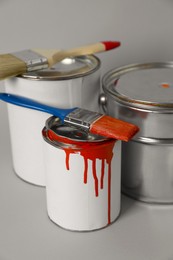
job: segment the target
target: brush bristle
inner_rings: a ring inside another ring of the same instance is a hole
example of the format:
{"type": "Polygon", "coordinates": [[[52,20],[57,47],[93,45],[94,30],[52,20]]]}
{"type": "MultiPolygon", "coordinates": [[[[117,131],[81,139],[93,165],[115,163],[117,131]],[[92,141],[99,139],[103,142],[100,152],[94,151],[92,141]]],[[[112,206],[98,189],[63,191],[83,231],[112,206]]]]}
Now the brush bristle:
{"type": "Polygon", "coordinates": [[[4,55],[0,55],[0,79],[4,79],[10,77],[18,75],[25,73],[27,69],[26,66],[25,62],[17,58],[11,54],[2,54],[4,55]]]}
{"type": "Polygon", "coordinates": [[[128,142],[139,130],[139,129],[137,126],[115,118],[113,118],[109,116],[104,115],[93,123],[90,127],[90,132],[94,134],[97,134],[103,136],[120,140],[128,142]]]}

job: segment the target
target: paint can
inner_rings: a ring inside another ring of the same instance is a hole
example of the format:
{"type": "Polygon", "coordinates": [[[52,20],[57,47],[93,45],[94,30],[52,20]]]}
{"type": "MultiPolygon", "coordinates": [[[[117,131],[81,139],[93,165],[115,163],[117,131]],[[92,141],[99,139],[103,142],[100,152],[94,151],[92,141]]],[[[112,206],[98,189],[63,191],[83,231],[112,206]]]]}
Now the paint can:
{"type": "MultiPolygon", "coordinates": [[[[99,110],[98,100],[100,91],[100,60],[94,56],[84,56],[80,57],[66,59],[58,63],[51,68],[33,72],[29,72],[21,76],[8,79],[5,82],[5,91],[8,93],[14,94],[30,98],[49,105],[56,106],[60,108],[66,108],[79,107],[89,109],[95,111],[99,110]]],[[[28,182],[36,185],[45,186],[45,182],[43,154],[42,150],[43,142],[41,134],[41,131],[46,120],[51,115],[41,112],[35,111],[10,104],[8,104],[8,112],[11,141],[13,164],[14,171],[19,177],[28,182]]]]}
{"type": "Polygon", "coordinates": [[[62,125],[58,118],[51,117],[46,121],[46,125],[42,132],[45,143],[44,151],[46,168],[46,181],[47,209],[49,218],[55,223],[63,228],[74,231],[90,231],[102,228],[108,226],[118,218],[120,210],[120,173],[121,155],[120,151],[121,147],[121,142],[113,139],[106,139],[100,136],[91,134],[74,126],[73,127],[66,124],[62,125]]]}
{"type": "Polygon", "coordinates": [[[150,203],[173,204],[173,97],[173,62],[154,62],[156,63],[134,64],[125,66],[111,70],[105,74],[102,81],[104,93],[101,97],[101,102],[108,114],[129,122],[136,124],[140,128],[139,132],[130,142],[122,144],[122,190],[125,194],[138,200],[150,203]]]}

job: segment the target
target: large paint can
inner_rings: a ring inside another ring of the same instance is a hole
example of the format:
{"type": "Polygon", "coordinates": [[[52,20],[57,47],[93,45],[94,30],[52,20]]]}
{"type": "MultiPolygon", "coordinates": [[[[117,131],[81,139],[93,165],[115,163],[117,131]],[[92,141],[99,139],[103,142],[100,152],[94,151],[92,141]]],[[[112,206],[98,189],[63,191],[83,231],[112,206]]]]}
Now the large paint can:
{"type": "Polygon", "coordinates": [[[73,127],[66,124],[62,125],[58,118],[51,117],[46,121],[46,125],[42,131],[45,142],[44,150],[46,170],[46,181],[47,209],[49,218],[55,223],[65,229],[76,231],[89,231],[99,229],[108,226],[118,218],[120,210],[120,184],[121,146],[121,141],[117,141],[113,139],[106,139],[100,136],[91,134],[74,126],[73,127]]]}
{"type": "MultiPolygon", "coordinates": [[[[35,72],[29,72],[21,76],[9,79],[5,81],[5,88],[6,92],[30,98],[46,104],[63,108],[81,107],[95,111],[99,110],[98,100],[100,89],[100,60],[94,56],[83,56],[72,59],[66,59],[49,69],[46,69],[35,72]]],[[[45,186],[45,182],[43,154],[43,142],[41,134],[41,131],[46,120],[51,115],[41,112],[35,111],[10,104],[8,104],[8,112],[11,140],[13,163],[14,170],[17,175],[24,180],[30,183],[38,185],[45,186]]]]}
{"type": "Polygon", "coordinates": [[[109,115],[114,116],[126,121],[136,124],[141,129],[138,133],[130,142],[122,144],[122,191],[126,194],[136,199],[150,203],[173,203],[173,97],[173,62],[156,62],[158,63],[134,64],[111,70],[104,75],[103,80],[103,87],[105,98],[101,97],[101,102],[105,101],[106,110],[109,115]]]}

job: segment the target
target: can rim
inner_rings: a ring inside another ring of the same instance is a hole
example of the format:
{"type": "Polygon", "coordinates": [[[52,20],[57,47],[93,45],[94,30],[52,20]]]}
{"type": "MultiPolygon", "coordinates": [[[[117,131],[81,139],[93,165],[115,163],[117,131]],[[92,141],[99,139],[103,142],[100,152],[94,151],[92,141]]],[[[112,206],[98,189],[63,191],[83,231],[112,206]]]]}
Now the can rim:
{"type": "MultiPolygon", "coordinates": [[[[69,148],[69,144],[67,144],[55,141],[55,140],[50,139],[47,133],[47,129],[45,126],[42,130],[42,136],[45,141],[49,144],[55,147],[56,148],[62,149],[65,148],[69,148]]],[[[74,149],[79,150],[79,147],[75,146],[77,145],[71,144],[70,143],[70,148],[74,149]]]]}
{"type": "Polygon", "coordinates": [[[94,66],[94,67],[86,71],[81,69],[75,69],[72,71],[73,73],[72,75],[68,75],[68,73],[60,73],[56,75],[52,76],[51,75],[47,76],[36,74],[32,72],[28,73],[25,73],[16,77],[30,80],[34,80],[39,81],[39,80],[46,81],[54,81],[71,79],[83,77],[89,75],[93,73],[99,69],[101,65],[101,62],[99,58],[94,55],[84,55],[82,56],[78,56],[74,58],[77,60],[88,60],[92,62],[94,66]]]}
{"type": "MultiPolygon", "coordinates": [[[[46,125],[42,130],[42,136],[44,140],[45,141],[49,144],[57,148],[62,149],[72,149],[78,151],[82,150],[95,149],[99,149],[99,148],[114,142],[116,142],[117,141],[113,139],[109,139],[101,141],[89,141],[85,142],[74,140],[69,139],[65,138],[61,140],[61,137],[59,141],[59,139],[51,138],[50,134],[50,130],[46,128],[46,125]]],[[[51,132],[51,136],[53,133],[55,136],[55,133],[51,132]]]]}
{"type": "Polygon", "coordinates": [[[160,111],[160,110],[164,113],[173,113],[173,103],[158,102],[144,101],[137,99],[133,99],[121,94],[117,91],[113,91],[110,87],[112,83],[113,82],[118,81],[121,76],[129,72],[143,69],[162,68],[173,68],[173,61],[168,61],[170,62],[159,62],[141,63],[137,63],[128,65],[113,69],[109,71],[103,76],[102,81],[102,85],[104,92],[109,94],[120,103],[124,104],[131,107],[144,109],[152,111],[154,110],[156,111],[160,111]]]}
{"type": "Polygon", "coordinates": [[[169,146],[168,145],[172,146],[173,142],[173,139],[171,138],[158,138],[148,137],[140,136],[138,137],[133,139],[132,142],[142,143],[148,145],[165,145],[169,146]]]}
{"type": "Polygon", "coordinates": [[[101,143],[99,144],[112,140],[111,138],[107,138],[102,136],[89,133],[79,128],[77,128],[74,126],[69,126],[68,124],[64,123],[62,123],[60,119],[58,117],[52,116],[46,120],[45,126],[47,131],[51,130],[50,131],[55,135],[53,136],[59,136],[59,139],[63,138],[64,139],[69,139],[67,140],[66,140],[68,144],[75,144],[75,146],[78,142],[78,144],[87,143],[91,143],[95,144],[96,143],[101,143]],[[89,136],[89,138],[87,139],[76,138],[76,135],[72,137],[72,136],[61,135],[56,133],[56,128],[59,127],[64,126],[67,125],[70,129],[71,127],[71,132],[73,129],[84,132],[85,134],[85,136],[89,136]]]}

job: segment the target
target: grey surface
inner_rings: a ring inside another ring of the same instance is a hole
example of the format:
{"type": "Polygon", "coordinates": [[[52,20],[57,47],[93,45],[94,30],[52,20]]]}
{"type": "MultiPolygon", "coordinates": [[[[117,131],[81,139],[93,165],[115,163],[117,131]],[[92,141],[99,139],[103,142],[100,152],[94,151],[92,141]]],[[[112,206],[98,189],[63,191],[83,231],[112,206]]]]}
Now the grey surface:
{"type": "Polygon", "coordinates": [[[155,206],[141,203],[126,197],[122,195],[122,207],[119,219],[109,227],[98,231],[86,233],[80,233],[63,230],[49,220],[46,210],[46,203],[45,188],[34,186],[23,181],[16,176],[12,169],[12,165],[8,125],[6,118],[6,105],[1,102],[0,117],[4,119],[1,122],[0,149],[0,260],[39,260],[51,260],[60,259],[62,260],[77,259],[89,260],[87,259],[112,260],[173,260],[173,249],[172,245],[173,237],[173,206],[155,206]]]}

